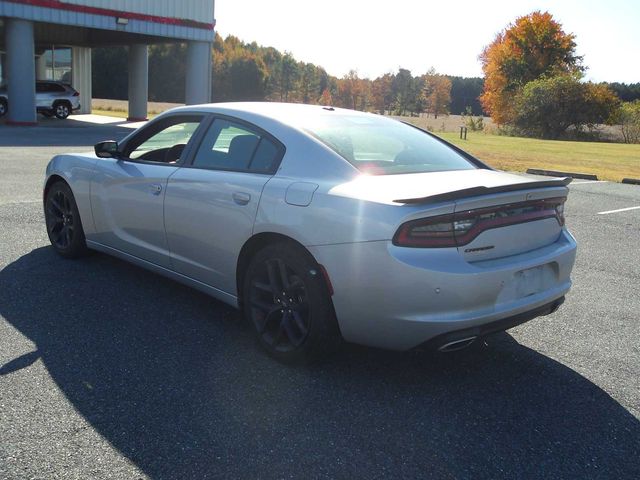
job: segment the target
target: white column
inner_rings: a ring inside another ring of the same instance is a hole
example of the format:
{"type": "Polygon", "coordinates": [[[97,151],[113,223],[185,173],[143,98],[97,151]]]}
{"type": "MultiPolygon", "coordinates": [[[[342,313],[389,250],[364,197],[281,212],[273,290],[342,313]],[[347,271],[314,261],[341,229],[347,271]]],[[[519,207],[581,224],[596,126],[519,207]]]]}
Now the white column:
{"type": "Polygon", "coordinates": [[[128,61],[128,97],[129,101],[128,118],[129,121],[139,121],[147,119],[148,83],[148,50],[147,45],[138,44],[134,44],[129,46],[128,61]]]}
{"type": "Polygon", "coordinates": [[[7,90],[9,101],[7,123],[32,125],[36,123],[35,82],[35,60],[33,26],[32,22],[20,19],[5,18],[6,66],[7,90]]]}
{"type": "Polygon", "coordinates": [[[36,79],[39,80],[46,80],[47,78],[46,67],[46,58],[44,54],[37,56],[36,59],[36,79]]]}
{"type": "Polygon", "coordinates": [[[211,94],[211,43],[198,41],[190,41],[187,46],[186,70],[185,87],[185,103],[189,105],[206,103],[210,102],[211,94]]]}
{"type": "Polygon", "coordinates": [[[92,86],[91,63],[91,48],[87,47],[72,47],[72,85],[80,94],[80,101],[81,109],[75,112],[85,114],[91,113],[92,86]]]}

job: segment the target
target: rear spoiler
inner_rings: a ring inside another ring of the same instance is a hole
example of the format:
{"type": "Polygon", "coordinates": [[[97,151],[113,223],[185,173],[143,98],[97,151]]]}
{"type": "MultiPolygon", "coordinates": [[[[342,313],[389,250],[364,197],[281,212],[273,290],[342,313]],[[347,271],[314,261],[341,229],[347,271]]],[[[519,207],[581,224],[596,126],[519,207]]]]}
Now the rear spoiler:
{"type": "Polygon", "coordinates": [[[436,203],[470,197],[496,193],[500,193],[540,188],[567,186],[573,179],[569,177],[562,178],[514,184],[492,187],[479,186],[423,197],[393,200],[395,203],[410,204],[427,204],[436,203]]]}

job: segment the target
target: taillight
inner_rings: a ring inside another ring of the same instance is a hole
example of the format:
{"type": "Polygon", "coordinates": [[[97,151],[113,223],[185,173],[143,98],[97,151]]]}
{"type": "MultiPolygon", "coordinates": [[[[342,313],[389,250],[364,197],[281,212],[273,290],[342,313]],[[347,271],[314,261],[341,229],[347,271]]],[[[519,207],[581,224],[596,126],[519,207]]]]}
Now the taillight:
{"type": "Polygon", "coordinates": [[[73,95],[71,96],[78,97],[80,95],[78,91],[74,91],[73,95]]]}
{"type": "Polygon", "coordinates": [[[549,218],[556,218],[560,225],[564,226],[564,204],[567,197],[531,201],[463,211],[445,215],[414,220],[402,224],[394,236],[393,245],[408,247],[456,247],[468,244],[484,231],[496,228],[549,218]]]}

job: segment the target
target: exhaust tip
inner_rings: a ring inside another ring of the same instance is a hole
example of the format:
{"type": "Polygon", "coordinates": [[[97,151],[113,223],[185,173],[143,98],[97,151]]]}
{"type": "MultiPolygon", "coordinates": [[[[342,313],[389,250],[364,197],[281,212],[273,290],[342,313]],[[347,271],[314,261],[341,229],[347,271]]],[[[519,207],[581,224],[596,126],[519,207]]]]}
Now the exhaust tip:
{"type": "Polygon", "coordinates": [[[445,353],[457,351],[466,348],[472,344],[479,336],[473,336],[448,342],[440,346],[437,350],[441,352],[445,352],[445,353]]]}

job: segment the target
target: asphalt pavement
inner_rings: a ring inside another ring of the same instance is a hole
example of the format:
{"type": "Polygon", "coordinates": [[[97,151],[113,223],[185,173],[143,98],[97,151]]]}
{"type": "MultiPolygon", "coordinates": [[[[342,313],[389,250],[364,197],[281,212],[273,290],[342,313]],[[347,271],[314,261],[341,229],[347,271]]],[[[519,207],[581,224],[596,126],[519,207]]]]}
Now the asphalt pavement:
{"type": "Polygon", "coordinates": [[[120,124],[72,128],[0,128],[0,479],[259,478],[460,478],[574,478],[640,479],[640,208],[640,186],[575,180],[566,208],[567,224],[579,243],[573,289],[558,312],[488,338],[484,343],[456,354],[397,353],[347,345],[335,357],[316,366],[284,367],[261,353],[236,311],[204,295],[169,280],[99,253],[74,262],[58,257],[48,245],[41,204],[43,173],[48,159],[56,153],[84,150],[98,140],[123,137],[130,129],[120,124]]]}

